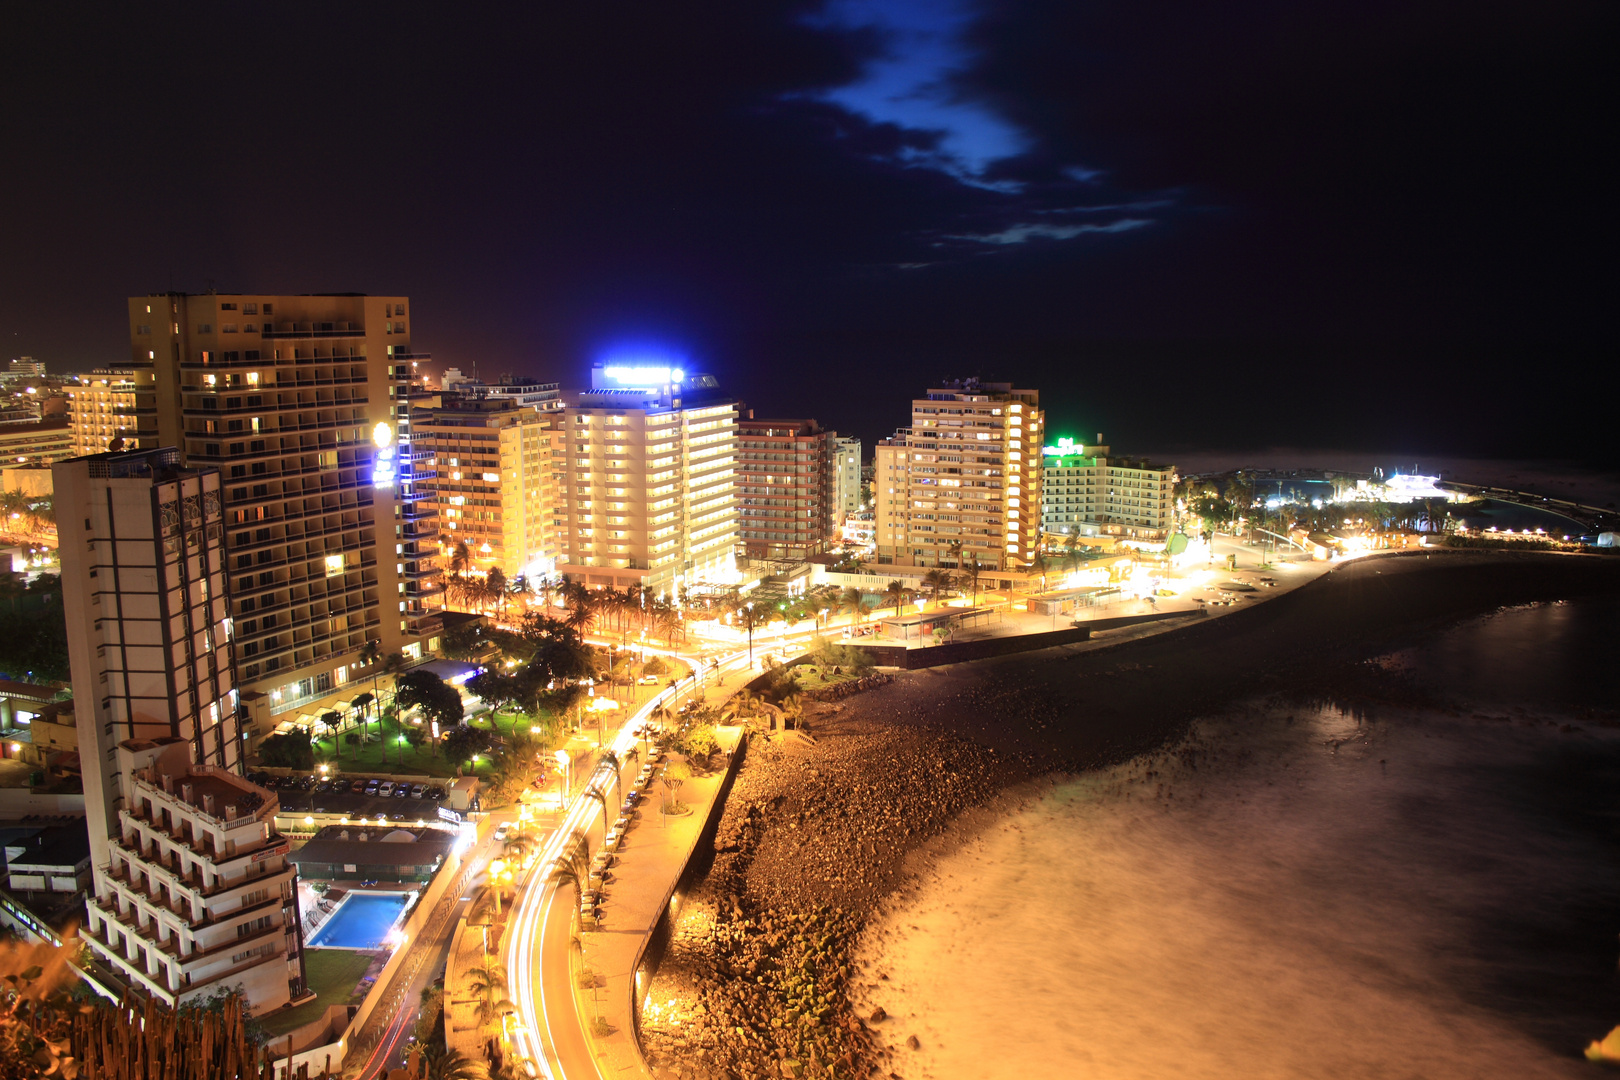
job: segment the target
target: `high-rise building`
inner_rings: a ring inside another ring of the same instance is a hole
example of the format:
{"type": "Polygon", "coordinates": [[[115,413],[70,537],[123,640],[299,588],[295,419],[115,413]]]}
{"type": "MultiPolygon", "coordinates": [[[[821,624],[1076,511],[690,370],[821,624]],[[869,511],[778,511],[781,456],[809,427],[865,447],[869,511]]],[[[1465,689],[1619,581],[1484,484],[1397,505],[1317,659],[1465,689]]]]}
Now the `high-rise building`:
{"type": "Polygon", "coordinates": [[[68,415],[73,455],[89,455],[108,451],[113,439],[123,439],[133,449],[137,430],[135,381],[128,370],[101,369],[64,388],[68,401],[68,415]]]}
{"type": "Polygon", "coordinates": [[[266,1012],[304,994],[294,868],[287,860],[289,845],[273,826],[278,798],[240,775],[244,749],[231,636],[224,486],[216,469],[188,470],[174,448],[79,457],[53,467],[55,500],[62,540],[62,584],[93,874],[84,939],[99,957],[135,984],[171,1007],[239,983],[256,1012],[266,1012]]]}
{"type": "Polygon", "coordinates": [[[35,378],[46,376],[46,364],[32,357],[21,357],[10,360],[8,372],[9,377],[16,379],[35,378]]]}
{"type": "Polygon", "coordinates": [[[543,382],[531,378],[503,375],[497,383],[491,384],[462,376],[458,369],[452,368],[445,372],[440,381],[442,391],[447,395],[452,393],[462,400],[479,399],[500,400],[509,404],[525,406],[544,411],[558,410],[562,407],[559,383],[543,382]]]}
{"type": "MultiPolygon", "coordinates": [[[[908,495],[903,521],[904,543],[890,542],[895,563],[919,566],[957,567],[972,561],[985,570],[1010,570],[1025,567],[1039,548],[1040,452],[1044,423],[1037,390],[1015,389],[1012,384],[966,379],[928,390],[925,398],[913,400],[911,431],[906,437],[905,484],[908,495]]],[[[876,537],[881,558],[885,543],[881,516],[876,537]]],[[[898,537],[901,528],[891,522],[889,533],[898,537]]]]}
{"type": "Polygon", "coordinates": [[[9,466],[27,464],[51,464],[72,456],[72,433],[66,421],[60,418],[13,424],[0,425],[0,463],[9,466]]]}
{"type": "Polygon", "coordinates": [[[244,689],[271,714],[314,711],[363,673],[358,659],[367,640],[412,659],[436,648],[440,591],[436,526],[422,467],[426,455],[413,446],[410,419],[414,364],[407,299],[353,294],[301,295],[155,294],[128,301],[139,445],[176,445],[187,467],[216,467],[221,475],[237,654],[244,689]]]}
{"type": "Polygon", "coordinates": [[[515,404],[508,398],[472,398],[435,409],[419,411],[414,425],[417,450],[432,453],[441,548],[448,558],[457,542],[466,542],[472,570],[485,571],[498,566],[509,578],[520,573],[533,578],[555,574],[559,539],[567,513],[561,481],[560,417],[515,404]]]}
{"type": "Polygon", "coordinates": [[[761,420],[751,418],[737,421],[737,455],[738,533],[744,553],[751,558],[799,559],[824,551],[834,531],[834,433],[822,430],[815,420],[761,420]]]}
{"type": "Polygon", "coordinates": [[[697,582],[734,583],[737,528],[736,473],[737,405],[710,375],[689,375],[677,368],[612,365],[593,368],[591,389],[564,393],[564,478],[569,512],[561,546],[564,576],[594,586],[642,585],[660,594],[674,595],[697,582]]]}
{"type": "Polygon", "coordinates": [[[909,429],[901,428],[891,437],[879,441],[875,446],[872,485],[873,493],[874,539],[878,563],[895,563],[909,557],[907,524],[910,499],[907,441],[911,433],[909,429]]]}
{"type": "Polygon", "coordinates": [[[1044,533],[1057,535],[1106,536],[1155,541],[1165,539],[1172,525],[1175,467],[1126,458],[1113,458],[1099,433],[1097,445],[1080,445],[1066,438],[1044,448],[1041,491],[1041,528],[1044,533]]]}
{"type": "Polygon", "coordinates": [[[836,437],[834,441],[833,484],[833,507],[834,525],[841,523],[842,519],[860,510],[862,501],[862,443],[857,437],[836,437]]]}

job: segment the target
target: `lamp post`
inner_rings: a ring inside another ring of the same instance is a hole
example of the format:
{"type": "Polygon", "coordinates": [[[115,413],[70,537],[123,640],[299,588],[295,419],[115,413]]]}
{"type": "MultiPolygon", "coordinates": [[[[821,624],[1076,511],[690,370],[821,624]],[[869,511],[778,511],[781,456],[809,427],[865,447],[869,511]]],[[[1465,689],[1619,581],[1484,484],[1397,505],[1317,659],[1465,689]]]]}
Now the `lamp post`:
{"type": "Polygon", "coordinates": [[[571,771],[571,757],[567,751],[559,749],[554,753],[559,766],[559,778],[561,790],[559,797],[559,809],[565,805],[569,788],[569,775],[571,771]]]}
{"type": "Polygon", "coordinates": [[[748,638],[749,668],[751,672],[753,668],[752,635],[753,625],[752,612],[755,604],[751,601],[746,604],[748,615],[745,619],[748,638]]]}

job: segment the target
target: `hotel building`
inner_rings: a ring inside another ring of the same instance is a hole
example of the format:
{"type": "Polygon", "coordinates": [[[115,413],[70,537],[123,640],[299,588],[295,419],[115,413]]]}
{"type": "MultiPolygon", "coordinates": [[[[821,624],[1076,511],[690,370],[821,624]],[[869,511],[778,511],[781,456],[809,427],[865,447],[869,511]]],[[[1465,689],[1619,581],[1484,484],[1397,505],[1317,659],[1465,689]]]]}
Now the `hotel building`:
{"type": "Polygon", "coordinates": [[[97,956],[135,985],[171,1007],[240,984],[255,1012],[262,1014],[306,993],[290,847],[274,828],[277,796],[241,777],[243,746],[231,629],[224,486],[217,469],[186,469],[177,450],[166,448],[77,458],[54,466],[54,487],[62,544],[62,581],[93,876],[84,940],[97,956]]]}
{"type": "Polygon", "coordinates": [[[441,547],[447,556],[458,541],[467,543],[473,570],[485,571],[497,566],[507,575],[550,576],[556,572],[559,536],[568,513],[562,486],[560,417],[519,405],[504,397],[470,398],[430,410],[419,410],[414,424],[416,448],[431,455],[435,477],[434,505],[438,515],[441,547]]]}
{"type": "Polygon", "coordinates": [[[907,441],[911,433],[909,429],[902,428],[889,438],[878,441],[874,450],[873,500],[874,534],[878,563],[894,563],[900,558],[909,556],[907,525],[910,498],[907,441]]]}
{"type": "Polygon", "coordinates": [[[834,437],[833,485],[833,511],[834,525],[840,524],[844,518],[859,511],[862,503],[862,445],[860,439],[851,437],[834,437]]]}
{"type": "Polygon", "coordinates": [[[17,424],[0,425],[0,462],[8,466],[50,464],[72,456],[72,434],[66,421],[58,418],[17,424]]]}
{"type": "Polygon", "coordinates": [[[441,589],[437,528],[422,469],[427,455],[413,444],[410,420],[414,363],[407,298],[351,294],[293,295],[156,294],[128,300],[138,445],[176,445],[186,467],[219,469],[237,651],[244,691],[268,708],[270,721],[320,709],[363,673],[357,659],[367,640],[412,659],[435,650],[441,589]]]}
{"type": "Polygon", "coordinates": [[[1028,565],[1040,545],[1040,448],[1044,422],[1037,391],[1014,388],[1012,384],[965,379],[928,390],[925,398],[913,400],[910,432],[904,435],[904,469],[897,468],[898,447],[889,447],[887,474],[880,459],[875,489],[895,488],[894,503],[903,488],[907,505],[898,514],[894,505],[876,521],[879,562],[888,548],[892,562],[903,565],[957,567],[971,560],[985,570],[1016,570],[1028,565]]]}
{"type": "Polygon", "coordinates": [[[722,393],[712,375],[688,375],[677,368],[595,366],[590,390],[565,392],[561,447],[568,514],[560,542],[561,574],[591,586],[643,585],[659,594],[675,595],[697,581],[734,582],[737,533],[736,455],[738,409],[735,400],[722,393]]]}
{"type": "Polygon", "coordinates": [[[69,401],[68,413],[71,435],[71,450],[74,455],[89,455],[108,451],[113,439],[125,438],[127,448],[134,448],[137,429],[135,381],[128,371],[97,370],[77,384],[63,387],[69,401]]]}
{"type": "Polygon", "coordinates": [[[1167,537],[1173,521],[1173,495],[1176,477],[1175,468],[1139,460],[1112,457],[1100,434],[1096,445],[1079,445],[1066,438],[1042,451],[1041,530],[1048,535],[1094,537],[1105,536],[1160,542],[1167,537]]]}
{"type": "Polygon", "coordinates": [[[799,559],[824,551],[835,529],[834,474],[836,433],[825,431],[813,420],[757,420],[751,418],[737,422],[738,531],[743,551],[750,558],[799,559]]]}

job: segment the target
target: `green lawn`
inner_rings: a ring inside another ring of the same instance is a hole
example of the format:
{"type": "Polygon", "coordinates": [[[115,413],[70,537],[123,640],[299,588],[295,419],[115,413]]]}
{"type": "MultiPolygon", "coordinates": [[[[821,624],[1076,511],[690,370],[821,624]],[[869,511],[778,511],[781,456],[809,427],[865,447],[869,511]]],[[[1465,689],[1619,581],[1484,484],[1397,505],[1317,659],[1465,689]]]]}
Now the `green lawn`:
{"type": "MultiPolygon", "coordinates": [[[[423,775],[448,778],[456,776],[456,763],[448,761],[441,752],[434,751],[430,742],[426,742],[418,749],[399,743],[398,728],[390,728],[386,739],[359,745],[351,744],[345,739],[338,754],[330,737],[313,740],[317,764],[330,764],[340,773],[363,774],[423,775]]],[[[481,758],[475,771],[480,775],[488,773],[489,763],[487,756],[481,758]]]]}
{"type": "Polygon", "coordinates": [[[304,957],[306,979],[309,989],[317,993],[315,999],[293,1008],[272,1014],[260,1022],[271,1036],[283,1035],[302,1025],[318,1019],[328,1006],[351,1003],[358,983],[372,961],[371,953],[337,949],[306,950],[304,957]]]}

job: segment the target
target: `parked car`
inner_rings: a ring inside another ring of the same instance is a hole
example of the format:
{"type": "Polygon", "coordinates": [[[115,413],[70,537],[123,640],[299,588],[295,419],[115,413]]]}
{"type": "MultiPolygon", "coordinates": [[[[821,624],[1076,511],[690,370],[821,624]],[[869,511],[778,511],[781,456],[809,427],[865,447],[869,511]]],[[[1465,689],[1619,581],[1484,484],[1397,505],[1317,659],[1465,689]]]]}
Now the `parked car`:
{"type": "Polygon", "coordinates": [[[378,797],[386,798],[392,796],[395,784],[391,781],[383,781],[380,785],[376,793],[378,797]]]}
{"type": "Polygon", "coordinates": [[[394,793],[395,797],[402,798],[408,797],[411,793],[411,789],[410,785],[402,782],[398,784],[394,793]]]}
{"type": "Polygon", "coordinates": [[[380,781],[376,779],[372,779],[367,782],[365,789],[365,794],[369,796],[374,796],[378,793],[380,781]]]}
{"type": "Polygon", "coordinates": [[[363,779],[359,779],[352,782],[349,789],[354,793],[363,793],[366,789],[367,781],[363,779]]]}
{"type": "Polygon", "coordinates": [[[511,829],[510,823],[506,822],[502,822],[497,827],[495,831],[494,837],[497,842],[504,842],[509,836],[511,829]]]}
{"type": "Polygon", "coordinates": [[[427,789],[427,798],[434,800],[439,800],[444,798],[445,792],[442,787],[435,785],[427,789]]]}
{"type": "Polygon", "coordinates": [[[643,675],[636,681],[640,685],[657,685],[658,681],[658,677],[654,675],[643,675]]]}
{"type": "Polygon", "coordinates": [[[412,787],[411,796],[416,799],[421,799],[425,797],[426,789],[426,785],[419,783],[412,787]]]}

